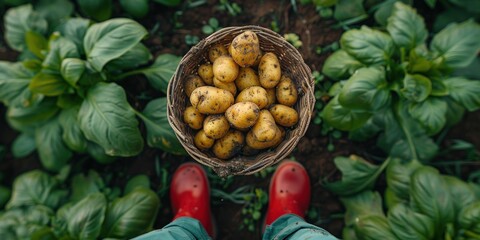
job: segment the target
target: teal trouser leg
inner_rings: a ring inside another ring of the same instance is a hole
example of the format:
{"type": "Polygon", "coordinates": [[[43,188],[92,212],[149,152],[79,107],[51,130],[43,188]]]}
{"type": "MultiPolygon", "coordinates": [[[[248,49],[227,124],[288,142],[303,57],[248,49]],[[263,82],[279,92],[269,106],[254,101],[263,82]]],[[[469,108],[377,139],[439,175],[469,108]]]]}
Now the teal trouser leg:
{"type": "Polygon", "coordinates": [[[149,232],[138,237],[133,239],[138,240],[211,240],[206,231],[199,221],[195,219],[187,217],[181,217],[172,222],[161,229],[149,232]]]}
{"type": "Polygon", "coordinates": [[[265,232],[263,236],[263,240],[293,240],[297,239],[302,240],[306,239],[317,240],[338,240],[336,238],[325,230],[317,226],[310,224],[306,222],[301,218],[293,214],[288,214],[282,216],[278,219],[272,223],[272,225],[267,226],[265,232]]]}

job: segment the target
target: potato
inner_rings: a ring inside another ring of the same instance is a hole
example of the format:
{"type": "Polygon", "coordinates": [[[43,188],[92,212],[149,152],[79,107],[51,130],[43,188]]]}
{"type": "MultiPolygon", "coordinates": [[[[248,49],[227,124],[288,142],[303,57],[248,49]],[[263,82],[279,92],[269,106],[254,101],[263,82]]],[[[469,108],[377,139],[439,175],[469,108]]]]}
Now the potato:
{"type": "Polygon", "coordinates": [[[190,128],[195,129],[197,130],[202,128],[204,119],[205,118],[204,115],[194,108],[195,107],[190,106],[186,108],[183,115],[184,122],[188,124],[190,128]]]}
{"type": "Polygon", "coordinates": [[[214,78],[213,72],[213,68],[212,64],[206,63],[207,64],[202,64],[198,69],[198,74],[207,85],[213,85],[213,76],[214,78]]]}
{"type": "Polygon", "coordinates": [[[208,56],[208,57],[211,63],[212,63],[219,57],[224,55],[228,55],[227,47],[226,49],[225,46],[221,45],[222,44],[218,44],[213,46],[209,49],[208,56]]]}
{"type": "Polygon", "coordinates": [[[206,85],[200,77],[196,75],[188,75],[184,83],[184,89],[187,96],[190,97],[192,92],[197,88],[206,85]]]}
{"type": "Polygon", "coordinates": [[[261,109],[267,106],[268,102],[267,93],[265,89],[261,87],[257,86],[254,86],[247,88],[242,91],[237,95],[235,103],[242,102],[252,102],[256,104],[261,109]]]}
{"type": "Polygon", "coordinates": [[[251,132],[256,141],[265,142],[271,141],[274,139],[277,132],[278,128],[272,115],[268,110],[261,110],[257,121],[253,126],[250,132],[251,132]]]}
{"type": "Polygon", "coordinates": [[[275,120],[276,123],[282,126],[289,127],[293,126],[294,125],[298,122],[298,118],[299,118],[297,111],[293,108],[284,105],[278,104],[274,104],[269,110],[275,120]]]}
{"type": "Polygon", "coordinates": [[[265,88],[273,88],[277,85],[280,80],[281,76],[281,69],[279,61],[277,57],[274,53],[265,53],[267,54],[263,55],[260,61],[258,69],[259,73],[259,78],[261,85],[265,88]]]}
{"type": "Polygon", "coordinates": [[[260,141],[257,139],[255,137],[252,130],[248,132],[245,139],[246,143],[247,146],[253,149],[258,149],[256,150],[264,149],[277,146],[282,142],[284,135],[284,133],[278,126],[275,132],[274,137],[271,141],[260,141]]]}
{"type": "Polygon", "coordinates": [[[226,110],[225,115],[229,123],[234,127],[241,130],[244,130],[254,125],[258,119],[260,110],[256,104],[252,102],[239,102],[234,104],[226,110]]]}
{"type": "Polygon", "coordinates": [[[226,90],[230,92],[235,96],[237,92],[237,88],[234,82],[223,82],[219,80],[215,77],[214,76],[213,82],[215,87],[226,90]]]}
{"type": "Polygon", "coordinates": [[[209,149],[214,145],[215,141],[214,139],[210,138],[206,135],[204,130],[200,130],[195,136],[194,138],[194,142],[195,146],[201,150],[205,150],[209,149]]]}
{"type": "Polygon", "coordinates": [[[215,141],[214,146],[213,144],[212,150],[215,156],[221,159],[227,159],[232,157],[236,154],[240,152],[243,147],[245,139],[243,133],[237,130],[230,129],[228,132],[225,136],[215,141]]]}
{"type": "Polygon", "coordinates": [[[233,39],[232,43],[229,48],[229,52],[233,59],[239,66],[244,67],[252,66],[257,60],[260,56],[260,49],[259,40],[257,36],[254,32],[250,31],[246,31],[243,33],[238,35],[233,39]]]}
{"type": "Polygon", "coordinates": [[[239,67],[232,58],[233,57],[227,56],[219,56],[213,63],[213,71],[214,77],[223,82],[234,82],[238,75],[239,71],[239,67]]]}
{"type": "Polygon", "coordinates": [[[236,85],[238,90],[241,91],[249,87],[254,86],[261,86],[259,80],[258,76],[255,71],[251,68],[250,67],[246,67],[244,68],[240,68],[238,76],[235,82],[236,85]]]}
{"type": "Polygon", "coordinates": [[[274,88],[268,88],[270,89],[265,89],[267,93],[267,97],[268,101],[267,106],[271,106],[271,105],[276,103],[277,99],[276,98],[276,89],[274,88]]]}
{"type": "Polygon", "coordinates": [[[296,103],[298,96],[298,92],[295,83],[288,76],[282,75],[281,79],[277,86],[276,87],[276,98],[278,102],[278,103],[291,107],[296,103]]]}
{"type": "Polygon", "coordinates": [[[204,129],[206,135],[211,138],[216,139],[223,138],[221,137],[225,136],[230,128],[230,124],[227,119],[223,114],[219,114],[215,115],[210,115],[206,117],[203,123],[203,131],[204,129]]]}
{"type": "Polygon", "coordinates": [[[210,86],[203,86],[198,88],[193,91],[190,97],[190,101],[193,107],[203,114],[215,114],[224,113],[234,102],[234,97],[229,91],[210,86]]]}

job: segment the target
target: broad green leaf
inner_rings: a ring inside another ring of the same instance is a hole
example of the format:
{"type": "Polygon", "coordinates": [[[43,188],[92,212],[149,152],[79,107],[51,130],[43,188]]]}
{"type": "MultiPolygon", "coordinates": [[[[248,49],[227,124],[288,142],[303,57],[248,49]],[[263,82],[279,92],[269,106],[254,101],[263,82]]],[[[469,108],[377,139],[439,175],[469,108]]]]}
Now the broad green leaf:
{"type": "MultiPolygon", "coordinates": [[[[454,214],[455,208],[453,203],[455,198],[451,196],[449,191],[444,191],[447,189],[447,185],[443,177],[439,174],[437,170],[431,167],[423,167],[419,168],[413,173],[410,185],[411,198],[413,203],[421,212],[429,217],[433,220],[435,227],[440,229],[448,223],[453,223],[454,219],[454,214]]],[[[438,235],[436,235],[437,239],[438,235]]]]}
{"type": "MultiPolygon", "coordinates": [[[[394,158],[386,168],[386,177],[387,187],[391,193],[395,195],[397,199],[403,202],[407,203],[410,199],[410,194],[409,192],[412,173],[422,166],[417,160],[410,160],[406,161],[398,158],[394,158]]],[[[390,208],[394,206],[388,205],[388,201],[387,204],[390,208]]]]}
{"type": "Polygon", "coordinates": [[[156,90],[160,90],[166,94],[168,83],[174,74],[181,59],[180,57],[170,54],[163,54],[158,56],[153,64],[149,67],[140,71],[142,73],[146,76],[149,82],[156,90]]]}
{"type": "Polygon", "coordinates": [[[385,216],[383,212],[382,203],[382,199],[379,193],[370,191],[366,191],[347,197],[340,198],[341,202],[342,202],[346,209],[345,216],[345,224],[348,226],[353,226],[358,218],[372,215],[385,216]]]}
{"type": "Polygon", "coordinates": [[[390,226],[386,217],[383,216],[373,215],[370,216],[363,216],[358,218],[355,224],[355,230],[356,234],[360,239],[365,240],[376,240],[380,239],[401,240],[395,236],[390,226]]]}
{"type": "Polygon", "coordinates": [[[390,58],[393,53],[394,45],[391,37],[387,34],[377,30],[372,29],[363,25],[361,29],[355,29],[345,32],[342,36],[340,41],[342,49],[358,60],[365,64],[370,65],[381,65],[386,63],[390,58]]]}
{"type": "Polygon", "coordinates": [[[122,87],[114,83],[99,83],[89,89],[80,109],[78,122],[82,131],[87,139],[96,143],[104,148],[106,154],[112,156],[122,156],[124,157],[137,155],[143,148],[143,139],[138,128],[138,123],[134,111],[127,101],[125,92],[122,87]]]}
{"type": "Polygon", "coordinates": [[[8,188],[4,186],[0,185],[0,208],[4,209],[6,203],[7,203],[11,196],[11,189],[8,188]]]}
{"type": "Polygon", "coordinates": [[[88,144],[87,151],[91,157],[95,159],[98,162],[104,164],[108,164],[113,162],[117,159],[114,157],[106,154],[104,149],[99,145],[93,142],[90,142],[89,140],[88,144]]]}
{"type": "Polygon", "coordinates": [[[146,16],[148,14],[149,10],[149,1],[147,0],[119,0],[120,4],[122,7],[122,9],[134,18],[142,18],[146,16]]]}
{"type": "Polygon", "coordinates": [[[149,102],[143,111],[139,116],[144,122],[147,129],[147,142],[150,147],[158,148],[166,152],[178,155],[187,155],[183,147],[177,138],[175,134],[168,121],[167,108],[167,98],[159,98],[153,100],[149,102]]]}
{"type": "Polygon", "coordinates": [[[61,74],[62,76],[68,84],[73,87],[77,87],[77,83],[80,79],[85,71],[86,68],[85,63],[83,60],[76,58],[64,58],[61,64],[61,74]]]}
{"type": "Polygon", "coordinates": [[[90,24],[90,20],[82,18],[71,18],[59,26],[58,25],[58,30],[61,34],[64,37],[68,39],[73,42],[76,46],[79,53],[83,55],[84,54],[83,41],[84,38],[87,30],[90,24]]]}
{"type": "Polygon", "coordinates": [[[87,31],[84,40],[84,47],[87,57],[87,59],[97,71],[101,71],[108,62],[120,57],[140,42],[147,34],[146,29],[138,23],[130,19],[122,18],[116,18],[100,23],[93,24],[87,31]]]}
{"type": "Polygon", "coordinates": [[[388,159],[380,166],[374,165],[359,157],[354,155],[353,155],[348,158],[346,157],[336,157],[334,160],[336,166],[342,173],[342,177],[341,181],[325,183],[325,187],[329,190],[341,196],[346,196],[351,195],[367,190],[372,190],[373,187],[379,175],[383,172],[384,168],[388,165],[390,159],[388,159]]]}
{"type": "MultiPolygon", "coordinates": [[[[471,18],[475,18],[475,14],[464,10],[464,9],[453,7],[448,7],[442,11],[437,14],[436,13],[435,20],[433,26],[432,32],[436,33],[440,31],[448,25],[453,22],[454,22],[458,23],[463,22],[471,18]]],[[[463,1],[465,0],[460,0],[463,1]]]]}
{"type": "Polygon", "coordinates": [[[437,0],[424,0],[427,5],[431,8],[433,9],[435,7],[436,3],[437,0]]]}
{"type": "Polygon", "coordinates": [[[102,237],[106,237],[128,239],[137,236],[150,230],[157,216],[157,213],[160,206],[160,201],[157,195],[151,190],[144,188],[135,188],[133,191],[121,198],[114,200],[109,206],[106,215],[106,219],[102,229],[102,237]]]}
{"type": "Polygon", "coordinates": [[[68,231],[71,237],[75,239],[97,239],[99,236],[102,229],[102,224],[104,223],[105,215],[107,207],[107,201],[105,197],[102,193],[94,193],[85,197],[81,200],[71,207],[69,211],[71,215],[67,218],[68,231]]]}
{"type": "Polygon", "coordinates": [[[147,63],[152,59],[152,55],[147,47],[141,43],[140,42],[120,57],[109,62],[105,67],[109,71],[113,72],[115,71],[133,69],[138,67],[147,63]]]}
{"type": "Polygon", "coordinates": [[[385,72],[383,68],[360,68],[349,78],[343,87],[338,98],[338,102],[344,107],[356,110],[376,110],[380,109],[390,102],[391,96],[387,82],[385,78],[385,72]]]}
{"type": "Polygon", "coordinates": [[[446,127],[450,127],[455,125],[462,120],[465,112],[465,108],[452,99],[450,98],[446,98],[445,100],[448,106],[447,108],[446,117],[446,127]]]}
{"type": "Polygon", "coordinates": [[[427,135],[434,135],[442,130],[446,123],[446,114],[448,105],[447,105],[446,101],[440,98],[430,97],[425,100],[425,101],[417,103],[414,102],[409,105],[409,112],[413,118],[415,118],[427,131],[427,135]]]}
{"type": "Polygon", "coordinates": [[[129,180],[126,185],[124,191],[124,195],[126,195],[130,193],[135,189],[140,187],[141,188],[150,189],[150,181],[147,175],[142,174],[134,176],[130,179],[129,180]]]}
{"type": "Polygon", "coordinates": [[[460,77],[453,77],[444,80],[444,82],[448,89],[449,89],[450,97],[470,111],[474,111],[480,109],[480,80],[471,80],[460,77]]]}
{"type": "Polygon", "coordinates": [[[38,59],[27,59],[22,61],[22,65],[27,69],[33,72],[39,72],[41,70],[42,66],[42,62],[38,59]]]}
{"type": "Polygon", "coordinates": [[[337,0],[337,2],[335,5],[334,14],[334,18],[339,21],[347,20],[362,16],[362,15],[366,15],[365,8],[364,10],[363,4],[363,0],[337,0]]]}
{"type": "Polygon", "coordinates": [[[36,32],[41,35],[45,34],[47,30],[47,21],[43,18],[36,12],[33,11],[32,6],[29,4],[9,9],[5,14],[4,18],[5,30],[5,40],[9,47],[15,50],[20,52],[26,49],[26,43],[25,38],[26,32],[30,30],[36,32]]]}
{"type": "Polygon", "coordinates": [[[22,158],[27,156],[33,152],[36,148],[36,145],[34,136],[30,134],[26,133],[22,133],[16,137],[12,144],[12,153],[15,158],[22,158]]]}
{"type": "Polygon", "coordinates": [[[479,2],[475,0],[450,0],[449,2],[463,9],[464,10],[474,13],[480,13],[480,2],[479,2]]]}
{"type": "Polygon", "coordinates": [[[441,96],[439,97],[448,96],[449,94],[449,90],[445,84],[443,80],[434,78],[431,79],[432,86],[432,90],[430,94],[432,96],[441,96]]]}
{"type": "Polygon", "coordinates": [[[102,189],[105,188],[105,184],[103,180],[97,172],[93,170],[89,170],[87,174],[81,173],[77,174],[72,178],[71,183],[71,190],[70,201],[74,202],[78,202],[83,198],[91,194],[101,192],[102,189]]]}
{"type": "Polygon", "coordinates": [[[62,22],[69,18],[74,11],[74,6],[72,2],[68,0],[38,0],[35,5],[35,10],[43,17],[48,21],[49,29],[52,31],[62,22]]]}
{"type": "Polygon", "coordinates": [[[67,147],[63,141],[62,134],[62,129],[57,116],[41,126],[37,127],[35,133],[35,139],[40,159],[42,166],[48,170],[57,172],[61,170],[68,162],[72,156],[72,152],[67,147]]]}
{"type": "Polygon", "coordinates": [[[111,18],[113,5],[112,0],[76,0],[81,11],[86,15],[92,18],[97,21],[104,21],[111,18]]]}
{"type": "Polygon", "coordinates": [[[387,25],[387,21],[388,19],[392,14],[393,7],[397,0],[386,0],[382,2],[377,3],[379,4],[375,6],[377,7],[377,9],[374,14],[374,18],[377,23],[382,26],[386,26],[387,25]]]}
{"type": "Polygon", "coordinates": [[[404,204],[398,204],[390,210],[388,214],[388,218],[389,224],[392,230],[398,239],[405,240],[428,240],[433,239],[436,230],[433,221],[428,216],[414,211],[404,204]]]}
{"type": "Polygon", "coordinates": [[[173,7],[179,5],[181,2],[181,0],[153,0],[153,1],[161,4],[166,6],[173,7]]]}
{"type": "Polygon", "coordinates": [[[451,176],[443,176],[445,183],[446,183],[447,189],[450,193],[451,197],[454,199],[453,203],[455,207],[454,213],[457,214],[459,213],[461,209],[469,205],[477,200],[477,197],[474,190],[470,185],[458,178],[451,176]]]}
{"type": "Polygon", "coordinates": [[[384,127],[382,122],[383,120],[381,116],[381,112],[379,112],[370,118],[369,118],[367,122],[362,126],[349,132],[349,139],[356,141],[365,141],[373,137],[379,133],[384,127]]]}
{"type": "Polygon", "coordinates": [[[73,108],[63,109],[59,116],[59,122],[61,126],[63,131],[62,138],[66,146],[70,149],[76,152],[80,152],[81,153],[86,151],[88,145],[88,141],[85,138],[78,124],[78,119],[77,121],[79,111],[78,107],[71,107],[73,108]]]}
{"type": "Polygon", "coordinates": [[[39,103],[28,107],[9,107],[7,111],[7,119],[11,127],[20,131],[25,131],[34,127],[42,125],[46,121],[53,117],[59,110],[55,103],[54,99],[45,99],[39,103]]]}
{"type": "Polygon", "coordinates": [[[71,94],[63,94],[57,97],[56,105],[61,108],[63,109],[74,108],[80,106],[84,99],[77,95],[77,93],[73,93],[71,94]]]}
{"type": "Polygon", "coordinates": [[[6,209],[11,209],[24,206],[43,205],[56,210],[60,205],[67,195],[67,192],[59,189],[59,182],[53,177],[39,170],[34,170],[22,174],[15,178],[13,185],[11,198],[7,204],[6,209]]]}
{"type": "Polygon", "coordinates": [[[79,58],[80,56],[79,52],[75,44],[70,40],[64,37],[55,35],[49,42],[49,51],[44,60],[42,64],[43,68],[47,73],[51,73],[60,74],[61,67],[62,61],[66,58],[79,58]]]}
{"type": "Polygon", "coordinates": [[[418,74],[406,74],[403,80],[403,87],[401,90],[401,94],[407,99],[411,101],[420,102],[424,101],[430,94],[432,90],[432,84],[430,80],[426,77],[422,75],[418,74]]]}
{"type": "Polygon", "coordinates": [[[395,114],[390,111],[385,111],[383,117],[385,125],[385,131],[381,134],[377,140],[377,145],[385,151],[390,154],[391,157],[407,160],[416,159],[420,161],[425,161],[434,157],[438,150],[438,146],[428,136],[418,122],[413,120],[403,105],[405,104],[401,104],[395,109],[395,114]]]}
{"type": "Polygon", "coordinates": [[[63,79],[61,75],[57,74],[51,74],[43,72],[40,72],[32,78],[29,84],[29,88],[31,92],[36,93],[42,94],[46,96],[57,96],[62,94],[67,91],[69,86],[67,82],[63,79]]]}
{"type": "Polygon", "coordinates": [[[458,216],[458,222],[461,228],[473,231],[477,233],[478,234],[480,234],[480,201],[475,201],[477,202],[471,203],[472,204],[466,206],[459,212],[458,216]]]}
{"type": "Polygon", "coordinates": [[[0,61],[0,102],[2,102],[7,106],[28,106],[31,94],[28,88],[28,84],[33,76],[33,73],[29,71],[20,63],[12,63],[8,62],[0,61]]]}
{"type": "Polygon", "coordinates": [[[452,68],[465,67],[470,64],[480,51],[480,41],[478,41],[478,36],[480,36],[480,25],[473,20],[469,20],[459,24],[453,22],[433,37],[430,47],[439,57],[444,57],[446,65],[452,68]]]}
{"type": "Polygon", "coordinates": [[[426,73],[431,69],[433,65],[431,61],[427,59],[427,56],[423,56],[422,54],[417,53],[417,50],[421,49],[424,44],[421,44],[423,45],[418,46],[414,49],[410,51],[410,54],[408,58],[408,62],[407,71],[410,73],[426,73]]]}
{"type": "Polygon", "coordinates": [[[321,114],[322,118],[331,126],[344,131],[350,131],[359,128],[365,124],[371,116],[371,113],[366,112],[362,111],[355,111],[348,108],[344,107],[339,103],[338,99],[338,95],[328,103],[324,109],[321,114]]]}
{"type": "Polygon", "coordinates": [[[404,48],[408,50],[412,49],[421,44],[425,42],[428,34],[423,18],[417,14],[416,10],[409,6],[401,2],[397,2],[394,4],[394,8],[392,12],[392,16],[388,19],[388,23],[386,27],[392,38],[396,46],[400,48],[404,48]]]}
{"type": "Polygon", "coordinates": [[[325,62],[322,69],[323,74],[324,74],[330,78],[335,80],[339,80],[349,78],[355,71],[364,66],[359,61],[351,56],[346,52],[344,50],[340,49],[328,57],[325,62]]]}
{"type": "Polygon", "coordinates": [[[48,44],[48,43],[44,36],[38,33],[31,30],[27,30],[25,34],[25,40],[27,48],[37,57],[41,59],[45,58],[43,51],[47,50],[48,44]]]}

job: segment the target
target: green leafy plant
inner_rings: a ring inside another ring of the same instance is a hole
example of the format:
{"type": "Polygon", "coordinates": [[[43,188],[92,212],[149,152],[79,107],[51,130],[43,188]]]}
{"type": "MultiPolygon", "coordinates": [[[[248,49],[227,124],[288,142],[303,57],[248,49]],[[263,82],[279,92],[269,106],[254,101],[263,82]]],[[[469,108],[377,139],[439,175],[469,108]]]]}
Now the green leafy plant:
{"type": "Polygon", "coordinates": [[[288,34],[284,34],[284,38],[296,48],[298,48],[297,49],[301,47],[303,43],[302,42],[297,34],[293,33],[286,33],[288,34]]]}
{"type": "Polygon", "coordinates": [[[480,49],[480,42],[476,39],[480,32],[480,25],[472,21],[468,21],[458,24],[451,24],[433,37],[428,49],[426,41],[428,33],[422,18],[411,7],[397,2],[386,27],[387,33],[364,26],[360,29],[351,30],[344,33],[340,41],[342,47],[327,59],[323,68],[323,74],[334,80],[339,80],[332,88],[333,98],[322,111],[322,117],[327,124],[344,131],[350,131],[350,138],[357,140],[364,140],[379,134],[377,144],[391,156],[406,159],[429,160],[436,154],[438,147],[430,137],[438,133],[446,126],[451,126],[460,120],[465,110],[472,111],[480,109],[480,81],[450,75],[453,69],[467,66],[473,61],[480,49]]]}
{"type": "Polygon", "coordinates": [[[221,28],[217,19],[215,18],[210,18],[208,21],[208,23],[202,27],[202,31],[203,33],[208,35],[213,33],[217,31],[221,28]]]}
{"type": "Polygon", "coordinates": [[[194,35],[190,35],[189,34],[185,35],[185,43],[188,45],[192,46],[198,43],[199,41],[199,37],[194,35]]]}
{"type": "Polygon", "coordinates": [[[80,18],[72,18],[65,21],[52,31],[49,30],[48,22],[28,5],[23,5],[9,10],[5,16],[6,40],[10,47],[22,52],[19,62],[15,63],[0,61],[0,100],[8,107],[7,120],[11,127],[21,132],[13,145],[13,151],[16,156],[24,156],[36,149],[45,168],[58,172],[69,160],[74,152],[89,154],[102,163],[110,163],[118,157],[136,156],[143,148],[143,138],[139,129],[137,116],[144,120],[149,130],[147,141],[150,146],[177,153],[184,153],[172,135],[173,131],[166,121],[165,116],[156,116],[151,112],[152,107],[148,107],[143,114],[134,109],[129,103],[124,89],[116,83],[132,75],[144,75],[154,88],[165,93],[168,82],[175,70],[180,58],[169,54],[159,55],[151,65],[152,56],[148,49],[140,42],[148,33],[142,26],[133,20],[121,18],[93,24],[88,20],[80,18]]]}
{"type": "Polygon", "coordinates": [[[220,0],[217,7],[216,8],[221,11],[226,11],[229,15],[233,16],[237,16],[238,14],[242,13],[242,9],[239,4],[235,3],[232,3],[228,0],[220,0]]]}
{"type": "MultiPolygon", "coordinates": [[[[480,204],[479,185],[465,182],[455,177],[442,175],[434,168],[422,165],[417,161],[404,161],[397,159],[392,159],[386,170],[387,189],[384,194],[384,199],[388,210],[385,214],[382,205],[382,198],[378,192],[373,192],[368,188],[359,189],[355,194],[345,195],[340,199],[346,208],[345,219],[345,227],[343,231],[343,239],[378,239],[382,238],[395,239],[476,239],[480,234],[479,222],[480,216],[480,204]]],[[[368,175],[371,170],[363,169],[358,171],[368,175]]],[[[350,177],[344,174],[344,178],[350,177]]]]}
{"type": "Polygon", "coordinates": [[[0,235],[5,239],[87,239],[110,238],[122,239],[131,238],[151,230],[157,214],[160,204],[158,197],[149,187],[149,181],[143,176],[136,176],[130,180],[122,194],[119,188],[111,188],[106,186],[104,181],[97,172],[91,171],[86,174],[81,173],[74,176],[68,184],[59,178],[38,170],[34,170],[16,177],[13,187],[12,195],[5,208],[0,214],[0,235]]]}

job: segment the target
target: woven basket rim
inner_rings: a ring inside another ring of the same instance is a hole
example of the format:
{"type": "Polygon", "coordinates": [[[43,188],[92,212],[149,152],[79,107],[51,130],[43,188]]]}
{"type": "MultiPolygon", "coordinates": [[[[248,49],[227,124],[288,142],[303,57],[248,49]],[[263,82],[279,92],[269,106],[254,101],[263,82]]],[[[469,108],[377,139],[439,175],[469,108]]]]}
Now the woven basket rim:
{"type": "Polygon", "coordinates": [[[252,174],[279,162],[292,152],[300,139],[305,133],[308,127],[311,117],[315,101],[314,92],[314,81],[310,69],[305,63],[300,53],[279,34],[269,29],[255,25],[248,25],[246,26],[234,26],[223,28],[207,37],[191,48],[181,60],[167,87],[167,112],[168,120],[178,139],[189,155],[198,162],[212,168],[218,175],[223,177],[231,175],[247,175],[252,174]],[[299,121],[294,129],[287,131],[287,136],[280,145],[271,150],[264,151],[260,154],[252,157],[247,157],[240,155],[229,160],[222,160],[197,149],[193,143],[193,136],[187,132],[192,130],[188,130],[183,121],[181,113],[185,106],[178,106],[182,100],[175,97],[187,98],[183,92],[183,88],[182,81],[183,77],[189,75],[195,67],[206,61],[205,54],[210,46],[219,43],[224,44],[240,33],[248,30],[255,31],[261,43],[265,41],[265,46],[260,45],[263,51],[273,50],[281,61],[285,61],[293,66],[281,64],[283,70],[290,71],[291,78],[296,82],[297,87],[301,90],[298,101],[295,108],[299,114],[299,121]]]}

